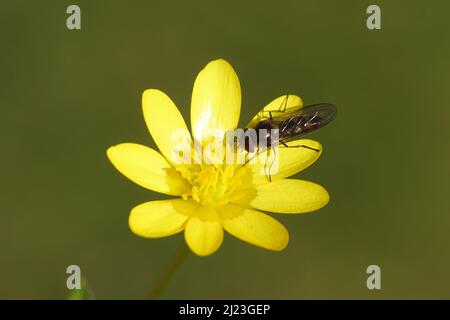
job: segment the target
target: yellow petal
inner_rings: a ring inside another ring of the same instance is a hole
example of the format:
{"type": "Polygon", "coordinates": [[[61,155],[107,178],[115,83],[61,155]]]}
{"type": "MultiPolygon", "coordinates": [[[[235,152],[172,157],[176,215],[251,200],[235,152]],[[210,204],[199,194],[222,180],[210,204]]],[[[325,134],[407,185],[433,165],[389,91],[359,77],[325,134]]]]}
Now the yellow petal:
{"type": "Polygon", "coordinates": [[[153,89],[149,89],[144,91],[142,98],[142,103],[144,118],[150,133],[162,154],[172,163],[177,163],[179,159],[179,152],[190,152],[191,144],[191,137],[189,131],[183,118],[179,111],[173,102],[166,94],[161,91],[153,89]]]}
{"type": "Polygon", "coordinates": [[[281,213],[304,213],[314,211],[319,209],[326,205],[329,201],[329,196],[326,190],[319,185],[311,182],[301,180],[289,179],[285,179],[274,182],[255,186],[252,188],[244,189],[236,191],[236,198],[233,199],[233,202],[246,206],[265,211],[281,213]]]}
{"type": "Polygon", "coordinates": [[[253,128],[261,119],[261,117],[265,118],[269,118],[269,111],[277,111],[285,109],[283,108],[298,107],[302,107],[303,103],[302,99],[298,96],[291,94],[287,94],[289,95],[284,95],[279,97],[275,99],[270,102],[255,115],[246,127],[249,128],[253,128]]]}
{"type": "Polygon", "coordinates": [[[129,225],[132,232],[140,236],[150,238],[155,238],[169,236],[177,233],[183,230],[188,217],[197,209],[198,205],[195,201],[187,201],[180,199],[172,199],[170,200],[152,201],[141,204],[132,209],[129,218],[129,225]]]}
{"type": "Polygon", "coordinates": [[[293,175],[305,169],[316,161],[319,157],[322,151],[322,147],[320,143],[316,141],[307,139],[302,139],[297,141],[287,142],[288,147],[281,146],[274,152],[271,148],[269,152],[267,151],[263,151],[254,159],[255,163],[251,160],[247,165],[248,169],[243,177],[242,187],[245,188],[257,184],[262,184],[283,179],[293,175]],[[303,147],[298,147],[300,146],[306,146],[320,151],[313,150],[303,147]]]}
{"type": "Polygon", "coordinates": [[[160,153],[148,147],[142,145],[131,143],[124,143],[111,147],[107,151],[107,156],[118,171],[137,184],[143,187],[154,191],[172,195],[180,195],[189,193],[189,185],[171,165],[167,161],[160,153]]]}
{"type": "Polygon", "coordinates": [[[220,246],[223,240],[223,229],[222,224],[215,210],[212,206],[200,206],[199,208],[188,220],[185,231],[185,240],[192,251],[199,256],[206,256],[215,252],[220,246]]]}
{"type": "Polygon", "coordinates": [[[223,226],[225,230],[234,236],[242,240],[269,250],[282,251],[288,243],[289,236],[288,232],[284,226],[276,220],[268,215],[262,213],[258,211],[231,204],[227,204],[218,208],[219,215],[222,220],[223,226]]]}
{"type": "Polygon", "coordinates": [[[236,128],[239,120],[241,105],[241,92],[239,80],[231,65],[223,59],[219,59],[211,62],[199,73],[195,81],[192,95],[191,106],[191,124],[194,138],[201,142],[203,137],[208,135],[208,130],[220,130],[222,136],[227,130],[236,128]]]}

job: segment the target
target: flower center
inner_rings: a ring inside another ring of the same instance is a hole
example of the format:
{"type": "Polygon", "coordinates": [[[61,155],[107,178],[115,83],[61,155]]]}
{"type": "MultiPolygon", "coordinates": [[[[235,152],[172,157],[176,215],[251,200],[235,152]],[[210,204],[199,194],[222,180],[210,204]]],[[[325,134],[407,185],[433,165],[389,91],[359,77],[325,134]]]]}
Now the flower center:
{"type": "Polygon", "coordinates": [[[209,204],[215,206],[223,205],[229,202],[232,194],[239,186],[241,183],[241,178],[244,174],[247,168],[238,165],[226,164],[193,164],[189,165],[179,165],[174,168],[191,184],[191,194],[182,195],[185,200],[190,196],[194,200],[203,205],[209,204]]]}

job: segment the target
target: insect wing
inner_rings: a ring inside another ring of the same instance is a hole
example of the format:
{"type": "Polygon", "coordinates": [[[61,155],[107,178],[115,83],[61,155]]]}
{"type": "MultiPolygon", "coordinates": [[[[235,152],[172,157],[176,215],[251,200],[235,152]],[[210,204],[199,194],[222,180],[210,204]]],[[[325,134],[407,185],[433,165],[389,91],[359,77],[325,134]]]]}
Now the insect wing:
{"type": "Polygon", "coordinates": [[[303,107],[296,112],[298,113],[291,113],[275,117],[268,121],[273,121],[272,123],[277,125],[279,129],[279,134],[280,142],[294,141],[309,133],[317,130],[323,127],[333,120],[336,115],[337,111],[336,107],[334,105],[326,103],[322,103],[303,107]]]}

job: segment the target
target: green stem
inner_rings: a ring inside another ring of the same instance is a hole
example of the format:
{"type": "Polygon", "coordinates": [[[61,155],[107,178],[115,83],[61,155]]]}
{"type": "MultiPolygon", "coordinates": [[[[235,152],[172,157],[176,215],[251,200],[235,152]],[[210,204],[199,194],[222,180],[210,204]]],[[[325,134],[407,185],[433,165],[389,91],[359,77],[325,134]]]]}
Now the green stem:
{"type": "Polygon", "coordinates": [[[175,254],[169,262],[164,270],[154,284],[150,289],[146,295],[146,299],[154,299],[158,297],[163,291],[175,273],[185,260],[188,254],[189,250],[183,239],[181,244],[177,250],[175,254]]]}

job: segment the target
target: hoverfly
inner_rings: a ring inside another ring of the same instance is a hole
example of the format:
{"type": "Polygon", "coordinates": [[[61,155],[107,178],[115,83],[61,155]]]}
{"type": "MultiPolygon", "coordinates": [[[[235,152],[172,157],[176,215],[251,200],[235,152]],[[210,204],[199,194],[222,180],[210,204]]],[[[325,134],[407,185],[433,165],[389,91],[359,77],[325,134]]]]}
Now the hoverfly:
{"type": "Polygon", "coordinates": [[[301,147],[318,152],[320,151],[316,149],[305,145],[288,146],[287,142],[298,140],[307,134],[317,130],[323,127],[332,121],[336,115],[337,111],[336,107],[332,104],[326,103],[321,103],[310,105],[304,107],[300,106],[295,106],[287,107],[287,103],[289,96],[287,94],[281,106],[278,110],[264,111],[264,110],[259,113],[256,121],[252,121],[244,130],[244,132],[250,129],[255,130],[258,134],[255,136],[248,136],[244,146],[245,150],[250,153],[255,151],[251,146],[257,146],[257,153],[267,149],[270,151],[273,147],[284,147],[288,148],[297,147],[301,147]],[[277,141],[271,141],[271,130],[278,130],[278,137],[277,141]],[[263,135],[259,134],[262,129],[263,135]],[[263,143],[260,139],[264,139],[263,143]]]}

